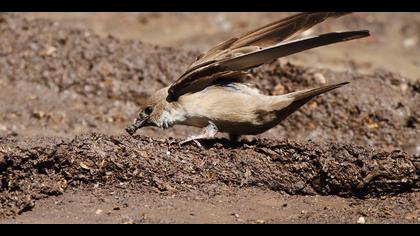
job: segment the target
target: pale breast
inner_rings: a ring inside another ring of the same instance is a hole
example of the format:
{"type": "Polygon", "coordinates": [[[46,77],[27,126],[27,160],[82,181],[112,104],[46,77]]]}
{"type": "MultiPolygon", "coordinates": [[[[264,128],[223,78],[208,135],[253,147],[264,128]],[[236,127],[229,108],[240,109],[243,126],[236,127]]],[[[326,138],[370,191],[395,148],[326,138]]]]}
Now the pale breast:
{"type": "Polygon", "coordinates": [[[196,93],[183,95],[179,101],[182,106],[187,112],[188,116],[183,124],[199,127],[204,127],[208,125],[208,121],[214,122],[218,128],[220,132],[239,133],[258,133],[266,131],[265,124],[273,122],[276,118],[275,112],[271,107],[276,98],[261,94],[258,90],[247,86],[243,84],[230,84],[227,86],[211,86],[202,91],[196,93]]]}

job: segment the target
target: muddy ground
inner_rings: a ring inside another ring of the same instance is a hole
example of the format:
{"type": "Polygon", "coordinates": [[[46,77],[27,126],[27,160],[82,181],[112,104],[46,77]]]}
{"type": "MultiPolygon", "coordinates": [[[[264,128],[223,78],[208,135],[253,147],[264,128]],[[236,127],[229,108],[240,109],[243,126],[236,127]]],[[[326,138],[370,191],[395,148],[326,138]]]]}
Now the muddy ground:
{"type": "Polygon", "coordinates": [[[268,94],[279,94],[338,80],[349,80],[349,85],[314,99],[274,129],[258,137],[247,137],[239,143],[231,143],[222,134],[216,140],[203,142],[203,150],[191,144],[179,148],[177,140],[198,131],[188,127],[176,127],[164,132],[154,128],[144,129],[131,138],[123,130],[133,119],[147,96],[174,80],[198,54],[220,40],[286,15],[288,13],[211,13],[73,14],[20,13],[0,15],[0,222],[7,223],[307,223],[420,223],[420,123],[420,100],[419,59],[420,15],[413,13],[359,13],[327,22],[310,33],[347,29],[370,29],[374,37],[306,52],[262,66],[253,72],[256,78],[256,85],[268,94]],[[110,27],[110,22],[125,23],[125,27],[110,27]]]}

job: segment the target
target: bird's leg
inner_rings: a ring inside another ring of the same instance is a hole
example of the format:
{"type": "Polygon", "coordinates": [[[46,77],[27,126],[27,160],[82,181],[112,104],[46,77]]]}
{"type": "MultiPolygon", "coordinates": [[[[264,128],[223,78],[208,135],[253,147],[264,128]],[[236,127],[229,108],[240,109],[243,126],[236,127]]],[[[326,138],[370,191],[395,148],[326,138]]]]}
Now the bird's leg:
{"type": "Polygon", "coordinates": [[[197,135],[191,136],[186,139],[185,140],[180,142],[179,144],[182,145],[189,142],[193,141],[194,142],[200,147],[202,147],[202,145],[196,140],[199,139],[207,139],[214,138],[217,132],[218,132],[218,128],[217,127],[213,122],[209,121],[209,125],[204,128],[203,129],[201,133],[197,135]]]}

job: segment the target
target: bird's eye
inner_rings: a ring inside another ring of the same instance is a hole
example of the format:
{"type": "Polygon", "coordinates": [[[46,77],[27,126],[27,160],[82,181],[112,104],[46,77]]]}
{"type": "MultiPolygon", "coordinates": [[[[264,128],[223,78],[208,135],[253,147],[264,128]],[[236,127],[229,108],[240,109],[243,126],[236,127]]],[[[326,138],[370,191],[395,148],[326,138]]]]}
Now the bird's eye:
{"type": "Polygon", "coordinates": [[[150,106],[149,106],[144,109],[144,113],[147,115],[149,115],[153,112],[153,108],[150,106]]]}

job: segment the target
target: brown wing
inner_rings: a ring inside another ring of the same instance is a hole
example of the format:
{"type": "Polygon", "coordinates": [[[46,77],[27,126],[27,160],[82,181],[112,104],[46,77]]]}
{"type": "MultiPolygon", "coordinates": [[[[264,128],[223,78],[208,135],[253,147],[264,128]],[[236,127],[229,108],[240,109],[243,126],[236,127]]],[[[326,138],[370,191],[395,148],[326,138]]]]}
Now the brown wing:
{"type": "Polygon", "coordinates": [[[260,28],[251,31],[244,34],[239,37],[230,39],[223,42],[208,51],[197,58],[197,60],[191,64],[189,68],[185,73],[218,60],[234,55],[239,55],[242,53],[248,53],[278,43],[287,39],[298,33],[308,29],[317,24],[331,17],[338,17],[349,13],[345,12],[306,12],[304,13],[299,13],[271,23],[260,28]]]}
{"type": "Polygon", "coordinates": [[[169,89],[170,98],[174,100],[186,93],[194,91],[198,88],[204,88],[212,84],[215,80],[215,75],[221,72],[231,72],[244,70],[261,65],[275,59],[312,48],[343,41],[367,36],[370,34],[366,31],[360,31],[337,33],[332,33],[290,42],[277,44],[283,40],[289,38],[296,33],[302,30],[309,28],[331,16],[339,16],[345,13],[301,13],[276,22],[275,22],[261,28],[245,34],[240,37],[226,41],[210,50],[195,62],[190,67],[178,80],[173,83],[169,89]]]}
{"type": "MultiPolygon", "coordinates": [[[[179,94],[193,93],[201,90],[211,85],[216,84],[220,84],[236,82],[243,83],[249,81],[252,77],[251,75],[243,71],[221,71],[208,75],[202,76],[192,81],[186,86],[182,86],[177,89],[176,94],[177,94],[176,99],[180,96],[179,94]]],[[[176,97],[171,96],[172,99],[176,97]]]]}

